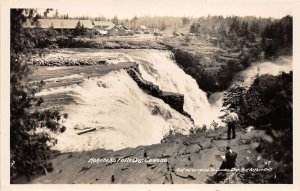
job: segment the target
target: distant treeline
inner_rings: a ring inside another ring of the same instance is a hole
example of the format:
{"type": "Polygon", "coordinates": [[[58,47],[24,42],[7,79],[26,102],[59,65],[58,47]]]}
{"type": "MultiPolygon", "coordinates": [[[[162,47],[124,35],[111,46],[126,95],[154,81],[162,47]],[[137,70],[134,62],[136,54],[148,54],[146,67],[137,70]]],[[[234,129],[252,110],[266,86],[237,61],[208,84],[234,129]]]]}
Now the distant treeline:
{"type": "Polygon", "coordinates": [[[225,18],[221,16],[217,16],[215,17],[200,18],[195,22],[191,24],[190,31],[191,33],[209,35],[217,37],[220,43],[220,47],[232,48],[236,50],[242,50],[245,48],[250,48],[254,46],[259,50],[264,51],[267,57],[273,56],[282,49],[288,48],[292,48],[292,41],[293,21],[291,16],[286,16],[279,20],[251,17],[238,17],[234,16],[225,18]]]}

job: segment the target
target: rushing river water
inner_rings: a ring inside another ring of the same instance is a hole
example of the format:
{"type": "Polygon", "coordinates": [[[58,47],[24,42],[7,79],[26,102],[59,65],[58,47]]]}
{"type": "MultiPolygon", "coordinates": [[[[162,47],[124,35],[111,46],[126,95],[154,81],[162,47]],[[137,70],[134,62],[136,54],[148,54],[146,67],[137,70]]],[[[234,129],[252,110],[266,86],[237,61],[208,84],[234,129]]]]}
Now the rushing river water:
{"type": "MultiPolygon", "coordinates": [[[[211,122],[219,117],[222,104],[222,93],[213,96],[213,101],[209,102],[206,93],[199,88],[195,80],[181,69],[178,66],[172,58],[172,53],[168,51],[148,50],[128,50],[121,54],[124,60],[135,62],[139,64],[139,69],[144,79],[158,85],[161,90],[170,92],[179,93],[184,95],[184,110],[192,116],[194,123],[189,119],[176,111],[159,99],[149,95],[139,88],[135,82],[127,73],[124,69],[111,72],[103,76],[85,79],[82,83],[65,87],[61,87],[41,92],[40,95],[49,95],[57,93],[64,93],[75,98],[75,104],[65,105],[64,109],[69,115],[68,119],[63,123],[67,128],[66,132],[59,135],[54,135],[58,140],[58,144],[54,147],[61,151],[72,151],[93,150],[98,148],[117,149],[159,143],[163,136],[171,130],[187,134],[192,127],[201,127],[205,125],[210,128],[211,122]],[[96,131],[80,135],[76,134],[88,128],[96,128],[96,131]]],[[[273,63],[269,62],[259,64],[259,75],[269,73],[277,76],[281,71],[289,72],[292,68],[292,62],[291,57],[282,57],[273,63]]],[[[239,78],[243,78],[243,85],[249,86],[252,82],[253,76],[257,75],[257,70],[258,64],[255,64],[239,74],[239,78]]]]}

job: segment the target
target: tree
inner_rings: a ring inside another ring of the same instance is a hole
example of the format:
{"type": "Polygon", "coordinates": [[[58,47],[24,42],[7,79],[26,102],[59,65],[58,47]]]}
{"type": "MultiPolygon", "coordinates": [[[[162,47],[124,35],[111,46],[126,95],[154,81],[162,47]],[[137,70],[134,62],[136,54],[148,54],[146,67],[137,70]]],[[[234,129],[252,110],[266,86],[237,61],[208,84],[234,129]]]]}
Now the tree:
{"type": "Polygon", "coordinates": [[[112,22],[116,25],[120,24],[119,23],[119,21],[117,17],[118,16],[114,16],[114,19],[113,17],[112,22]]]}
{"type": "Polygon", "coordinates": [[[55,18],[57,19],[58,17],[58,13],[59,15],[58,10],[59,9],[56,9],[54,17],[55,18]]]}
{"type": "Polygon", "coordinates": [[[231,24],[229,28],[229,32],[232,33],[234,33],[239,36],[240,32],[240,21],[239,23],[238,17],[234,17],[231,24]]]}
{"type": "Polygon", "coordinates": [[[65,15],[63,15],[63,19],[68,19],[69,18],[68,13],[65,15]]]}
{"type": "Polygon", "coordinates": [[[161,31],[162,29],[162,31],[166,29],[167,27],[165,23],[166,22],[162,22],[160,29],[161,31]]]}
{"type": "Polygon", "coordinates": [[[217,31],[217,34],[219,34],[219,37],[222,38],[226,38],[227,36],[227,32],[224,22],[221,22],[220,26],[217,31]]]}
{"type": "Polygon", "coordinates": [[[243,37],[248,38],[249,33],[249,29],[248,24],[247,22],[243,21],[240,28],[240,36],[243,37]]]}
{"type": "Polygon", "coordinates": [[[46,9],[43,13],[43,17],[46,18],[47,18],[48,13],[51,11],[53,11],[53,9],[46,9]]]}
{"type": "Polygon", "coordinates": [[[201,31],[201,27],[200,23],[193,23],[190,28],[190,33],[195,33],[199,34],[201,31]]]}
{"type": "Polygon", "coordinates": [[[83,24],[81,24],[80,19],[77,23],[77,24],[73,32],[73,35],[76,36],[82,36],[86,35],[87,31],[83,24]]]}
{"type": "Polygon", "coordinates": [[[24,175],[28,180],[38,174],[53,170],[52,164],[48,160],[51,155],[51,145],[55,144],[56,140],[50,137],[49,134],[44,131],[35,131],[39,128],[47,128],[52,131],[57,132],[63,132],[66,128],[60,125],[59,121],[61,118],[59,111],[42,111],[37,109],[39,105],[44,101],[40,98],[37,98],[35,95],[40,89],[43,83],[39,83],[35,86],[29,85],[29,75],[31,71],[27,64],[29,55],[35,46],[32,35],[29,30],[24,30],[23,25],[25,21],[36,22],[36,11],[32,9],[11,9],[11,20],[10,24],[11,30],[10,44],[11,42],[10,59],[10,81],[11,85],[10,96],[10,159],[11,165],[10,169],[11,173],[11,180],[16,176],[24,175]]]}
{"type": "Polygon", "coordinates": [[[185,26],[189,24],[190,23],[190,19],[188,17],[184,17],[183,16],[182,21],[183,26],[185,26]]]}
{"type": "Polygon", "coordinates": [[[87,30],[84,26],[83,24],[81,25],[79,31],[80,29],[80,34],[81,36],[85,36],[87,34],[87,30]]]}
{"type": "Polygon", "coordinates": [[[269,25],[265,27],[262,33],[263,41],[263,48],[266,53],[266,56],[269,57],[273,56],[279,51],[281,51],[285,49],[291,49],[293,41],[292,42],[293,34],[293,26],[292,17],[290,16],[286,16],[279,20],[274,22],[269,25]]]}
{"type": "Polygon", "coordinates": [[[74,30],[73,33],[74,36],[79,36],[80,34],[80,29],[81,25],[80,21],[78,21],[74,30]]]}
{"type": "Polygon", "coordinates": [[[260,26],[259,21],[255,21],[251,24],[253,25],[250,25],[250,31],[255,34],[258,35],[259,35],[260,31],[260,26]]]}
{"type": "Polygon", "coordinates": [[[136,29],[136,25],[138,20],[138,18],[139,17],[135,16],[131,19],[131,21],[133,24],[133,29],[135,30],[136,29]]]}

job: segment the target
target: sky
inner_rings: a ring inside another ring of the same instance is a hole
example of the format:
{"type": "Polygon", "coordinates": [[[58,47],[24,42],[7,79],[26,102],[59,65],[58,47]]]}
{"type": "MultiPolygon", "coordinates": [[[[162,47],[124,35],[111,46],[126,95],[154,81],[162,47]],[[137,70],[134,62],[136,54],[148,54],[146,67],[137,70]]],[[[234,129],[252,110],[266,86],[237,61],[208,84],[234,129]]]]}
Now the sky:
{"type": "MultiPolygon", "coordinates": [[[[280,0],[264,1],[254,0],[250,1],[246,0],[241,1],[233,0],[159,0],[99,0],[97,1],[76,1],[72,3],[68,3],[67,5],[60,5],[60,3],[53,3],[54,9],[58,9],[59,15],[66,14],[70,16],[89,16],[93,17],[102,16],[109,18],[116,16],[119,18],[131,18],[135,16],[178,16],[197,17],[211,15],[219,15],[228,16],[232,15],[243,16],[250,16],[267,17],[280,18],[288,14],[292,15],[292,8],[295,1],[289,0],[284,1],[280,0]]],[[[55,11],[54,11],[48,15],[52,15],[55,11]]]]}

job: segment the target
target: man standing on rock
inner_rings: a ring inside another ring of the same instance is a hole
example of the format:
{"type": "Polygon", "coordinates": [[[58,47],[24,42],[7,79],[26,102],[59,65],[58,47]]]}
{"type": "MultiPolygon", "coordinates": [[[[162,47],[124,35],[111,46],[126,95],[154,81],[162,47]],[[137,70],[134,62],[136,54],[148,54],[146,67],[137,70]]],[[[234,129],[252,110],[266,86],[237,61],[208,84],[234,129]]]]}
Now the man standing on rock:
{"type": "Polygon", "coordinates": [[[233,135],[232,138],[235,139],[235,130],[236,124],[239,119],[237,114],[235,113],[233,108],[232,107],[229,111],[228,115],[225,117],[225,121],[227,124],[228,129],[227,134],[227,139],[230,140],[231,138],[231,131],[233,135]]]}

